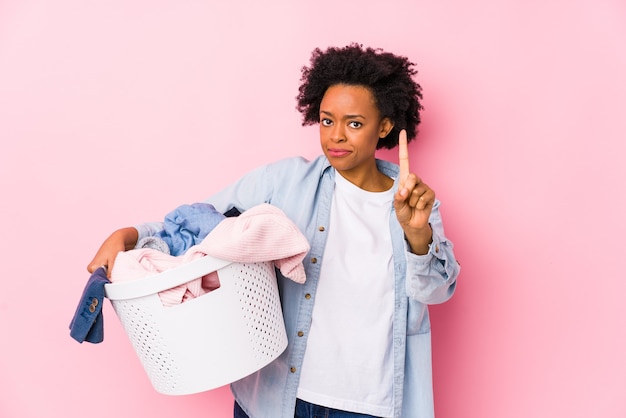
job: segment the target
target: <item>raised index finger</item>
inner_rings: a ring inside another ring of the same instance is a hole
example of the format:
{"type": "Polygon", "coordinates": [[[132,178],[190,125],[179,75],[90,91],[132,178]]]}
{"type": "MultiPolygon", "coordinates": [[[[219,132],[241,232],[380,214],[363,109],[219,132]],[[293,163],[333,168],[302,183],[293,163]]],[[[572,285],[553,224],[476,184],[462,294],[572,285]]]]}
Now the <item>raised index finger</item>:
{"type": "Polygon", "coordinates": [[[409,166],[408,145],[407,136],[405,130],[401,130],[399,136],[399,145],[398,143],[399,150],[399,184],[402,188],[410,172],[409,166]]]}

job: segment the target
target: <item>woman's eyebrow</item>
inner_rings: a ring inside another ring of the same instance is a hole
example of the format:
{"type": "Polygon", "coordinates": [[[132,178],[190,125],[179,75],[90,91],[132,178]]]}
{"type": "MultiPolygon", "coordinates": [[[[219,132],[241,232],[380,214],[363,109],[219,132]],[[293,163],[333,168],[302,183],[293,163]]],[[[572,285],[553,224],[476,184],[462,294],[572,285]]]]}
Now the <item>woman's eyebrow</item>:
{"type": "MultiPolygon", "coordinates": [[[[344,119],[350,119],[359,118],[366,119],[365,116],[358,114],[349,114],[344,116],[344,119]]],[[[333,117],[334,116],[331,112],[323,110],[320,110],[320,114],[322,114],[333,117]]]]}

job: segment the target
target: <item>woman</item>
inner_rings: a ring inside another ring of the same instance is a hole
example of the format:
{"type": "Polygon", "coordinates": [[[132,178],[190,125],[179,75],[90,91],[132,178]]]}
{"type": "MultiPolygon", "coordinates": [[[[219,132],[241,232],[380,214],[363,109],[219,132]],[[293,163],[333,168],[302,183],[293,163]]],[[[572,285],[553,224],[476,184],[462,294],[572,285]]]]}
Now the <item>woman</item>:
{"type": "MultiPolygon", "coordinates": [[[[308,280],[300,285],[277,274],[289,343],[285,353],[263,369],[230,385],[235,398],[235,418],[340,417],[393,417],[420,418],[433,416],[430,327],[427,305],[444,302],[452,296],[460,268],[454,256],[452,243],[445,237],[435,192],[409,169],[407,142],[415,137],[421,108],[421,87],[412,79],[416,72],[407,58],[354,44],[341,48],[315,49],[309,67],[304,67],[296,106],[303,115],[303,124],[319,123],[322,155],[312,161],[294,157],[260,167],[205,201],[222,213],[234,208],[243,211],[265,202],[281,208],[309,240],[311,250],[303,262],[308,280]],[[376,159],[376,149],[399,147],[400,166],[376,159]]],[[[160,232],[161,223],[148,223],[116,231],[106,240],[88,267],[89,272],[103,265],[112,266],[117,252],[134,248],[137,240],[160,232]]]]}

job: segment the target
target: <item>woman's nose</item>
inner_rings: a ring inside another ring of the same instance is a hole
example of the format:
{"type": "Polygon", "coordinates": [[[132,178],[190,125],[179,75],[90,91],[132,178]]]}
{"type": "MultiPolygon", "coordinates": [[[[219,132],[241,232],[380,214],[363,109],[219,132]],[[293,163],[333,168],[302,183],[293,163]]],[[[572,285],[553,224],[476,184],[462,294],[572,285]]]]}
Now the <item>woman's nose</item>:
{"type": "Polygon", "coordinates": [[[331,140],[334,142],[343,142],[346,140],[345,136],[345,132],[341,126],[337,125],[336,124],[331,132],[331,140]]]}

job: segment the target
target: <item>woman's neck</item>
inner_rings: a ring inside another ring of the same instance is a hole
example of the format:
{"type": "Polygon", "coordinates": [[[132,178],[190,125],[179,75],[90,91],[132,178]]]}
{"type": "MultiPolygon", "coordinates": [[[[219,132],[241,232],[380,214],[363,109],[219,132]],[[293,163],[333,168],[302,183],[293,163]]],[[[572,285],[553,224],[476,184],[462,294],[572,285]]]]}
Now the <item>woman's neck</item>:
{"type": "Polygon", "coordinates": [[[350,170],[338,171],[338,173],[347,180],[358,187],[366,191],[373,192],[382,192],[390,189],[393,184],[393,180],[378,170],[378,169],[374,164],[374,169],[366,170],[368,171],[361,170],[357,172],[350,170]]]}

